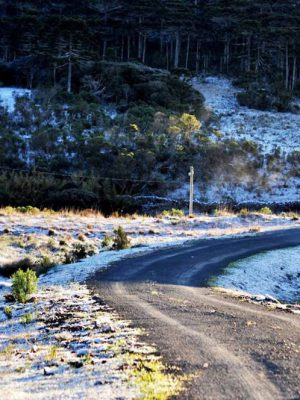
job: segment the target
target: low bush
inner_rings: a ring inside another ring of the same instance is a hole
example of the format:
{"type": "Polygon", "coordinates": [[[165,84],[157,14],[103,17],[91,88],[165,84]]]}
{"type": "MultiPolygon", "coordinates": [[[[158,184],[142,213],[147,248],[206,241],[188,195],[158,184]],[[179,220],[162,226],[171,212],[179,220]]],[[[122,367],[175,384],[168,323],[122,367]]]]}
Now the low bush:
{"type": "Polygon", "coordinates": [[[166,210],[162,212],[162,216],[165,217],[176,217],[180,218],[184,217],[184,211],[179,209],[172,208],[171,210],[166,210]]]}
{"type": "Polygon", "coordinates": [[[7,318],[10,319],[12,318],[12,308],[11,306],[7,306],[4,308],[4,312],[7,318]]]}
{"type": "MultiPolygon", "coordinates": [[[[53,258],[52,258],[47,255],[46,255],[42,257],[42,259],[39,264],[40,269],[45,271],[45,272],[52,267],[55,266],[55,262],[53,258]]],[[[39,270],[39,274],[41,273],[39,270]]]]}
{"type": "Polygon", "coordinates": [[[41,213],[40,209],[35,207],[29,206],[21,206],[23,207],[18,207],[16,208],[17,212],[19,212],[25,214],[29,214],[36,215],[40,213],[41,213]]]}
{"type": "Polygon", "coordinates": [[[109,235],[105,235],[105,236],[102,242],[102,247],[108,248],[112,247],[114,241],[113,237],[109,235]]]}
{"type": "Polygon", "coordinates": [[[27,314],[21,316],[21,322],[23,325],[27,325],[33,322],[34,317],[33,316],[31,313],[27,313],[27,314]]]}
{"type": "Polygon", "coordinates": [[[246,208],[244,208],[240,210],[239,215],[244,218],[248,216],[249,214],[249,210],[246,208]]]}
{"type": "Polygon", "coordinates": [[[214,210],[213,211],[213,216],[217,217],[221,217],[232,216],[233,214],[233,213],[232,209],[225,207],[220,207],[222,208],[218,208],[214,210]]]}
{"type": "Polygon", "coordinates": [[[88,256],[95,254],[95,250],[87,243],[80,242],[73,244],[73,248],[72,252],[74,256],[75,257],[79,260],[80,259],[86,258],[88,256]]]}
{"type": "Polygon", "coordinates": [[[127,235],[122,226],[119,226],[114,232],[115,235],[113,239],[113,248],[117,250],[127,249],[131,247],[131,243],[130,240],[127,235]]]}
{"type": "Polygon", "coordinates": [[[90,244],[86,242],[77,242],[72,245],[72,247],[71,251],[67,251],[64,256],[64,259],[61,261],[65,264],[70,264],[76,262],[89,256],[95,255],[96,251],[95,247],[90,244]]]}
{"type": "Polygon", "coordinates": [[[269,110],[273,108],[274,108],[275,99],[268,93],[266,91],[262,90],[247,90],[249,91],[245,92],[238,93],[237,97],[239,102],[241,106],[244,106],[260,110],[269,110]]]}
{"type": "Polygon", "coordinates": [[[272,214],[272,210],[268,207],[264,207],[262,208],[258,211],[262,214],[266,215],[270,215],[272,214]]]}
{"type": "Polygon", "coordinates": [[[12,279],[12,293],[16,300],[22,303],[27,303],[29,296],[37,292],[38,288],[38,280],[37,276],[35,272],[29,269],[26,272],[20,269],[15,273],[13,274],[12,279]]]}

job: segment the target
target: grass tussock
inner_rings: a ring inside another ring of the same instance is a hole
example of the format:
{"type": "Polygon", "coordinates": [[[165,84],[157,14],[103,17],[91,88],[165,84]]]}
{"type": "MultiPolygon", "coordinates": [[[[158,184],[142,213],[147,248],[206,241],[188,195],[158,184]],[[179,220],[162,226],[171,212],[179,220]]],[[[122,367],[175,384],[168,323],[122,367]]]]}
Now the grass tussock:
{"type": "Polygon", "coordinates": [[[161,213],[161,216],[164,217],[170,217],[183,218],[185,216],[184,211],[180,209],[173,208],[170,210],[166,210],[161,213]]]}
{"type": "Polygon", "coordinates": [[[221,217],[232,216],[234,215],[234,211],[231,209],[227,207],[222,207],[215,209],[213,212],[213,216],[216,217],[221,217]]]}
{"type": "Polygon", "coordinates": [[[13,344],[8,344],[4,349],[0,351],[0,357],[2,357],[6,359],[6,360],[10,360],[12,357],[15,351],[15,346],[14,348],[13,344]]]}
{"type": "Polygon", "coordinates": [[[141,394],[141,398],[144,400],[166,400],[180,394],[184,389],[184,383],[191,378],[189,377],[183,376],[178,373],[178,371],[169,372],[160,360],[153,360],[145,361],[141,360],[134,369],[132,375],[132,383],[137,386],[141,394]]]}

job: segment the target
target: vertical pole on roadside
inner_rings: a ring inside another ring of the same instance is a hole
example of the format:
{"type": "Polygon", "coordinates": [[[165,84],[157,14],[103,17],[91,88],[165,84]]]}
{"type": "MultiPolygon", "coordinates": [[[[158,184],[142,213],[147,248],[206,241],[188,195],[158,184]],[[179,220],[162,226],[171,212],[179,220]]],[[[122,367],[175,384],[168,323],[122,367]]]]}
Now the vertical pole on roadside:
{"type": "Polygon", "coordinates": [[[193,211],[194,193],[194,166],[193,168],[191,165],[189,174],[190,180],[190,191],[189,208],[189,216],[192,217],[193,215],[193,211]]]}

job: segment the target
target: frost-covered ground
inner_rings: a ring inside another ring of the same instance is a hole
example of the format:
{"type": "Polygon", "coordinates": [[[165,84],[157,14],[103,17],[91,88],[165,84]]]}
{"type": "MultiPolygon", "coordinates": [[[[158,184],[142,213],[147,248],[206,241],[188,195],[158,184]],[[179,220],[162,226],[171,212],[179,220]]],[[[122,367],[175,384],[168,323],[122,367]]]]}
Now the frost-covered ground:
{"type": "Polygon", "coordinates": [[[218,278],[214,284],[221,287],[239,290],[253,294],[259,294],[273,297],[284,302],[300,303],[300,247],[291,248],[278,250],[262,253],[236,262],[229,265],[224,274],[218,278]]]}
{"type": "MultiPolygon", "coordinates": [[[[98,245],[100,253],[84,260],[70,265],[58,265],[40,277],[39,290],[34,302],[23,305],[4,302],[4,295],[10,293],[10,280],[0,278],[0,397],[9,400],[104,399],[167,398],[166,394],[178,393],[183,387],[178,371],[174,374],[165,372],[162,364],[154,354],[156,350],[145,345],[139,338],[139,332],[133,329],[114,312],[101,304],[83,284],[86,279],[96,271],[119,259],[170,244],[180,244],[189,239],[204,238],[245,233],[299,226],[299,222],[287,215],[276,216],[272,215],[250,214],[244,217],[227,213],[214,217],[203,215],[190,218],[132,216],[127,218],[105,218],[99,214],[89,213],[85,216],[71,213],[44,213],[33,215],[2,210],[0,218],[0,237],[10,236],[20,238],[44,242],[45,237],[51,232],[51,245],[65,237],[74,238],[84,234],[85,240],[91,240],[94,245],[98,245]],[[102,239],[120,225],[124,227],[136,248],[120,251],[108,251],[100,248],[102,239]],[[8,318],[4,312],[7,305],[11,306],[12,318],[8,318]],[[27,324],[23,322],[26,315],[33,320],[27,324]],[[154,375],[146,376],[153,369],[154,375]],[[157,379],[155,373],[156,368],[158,372],[157,379]]],[[[18,249],[18,243],[5,240],[1,244],[1,265],[37,251],[40,247],[24,246],[24,240],[18,249]]]]}
{"type": "MultiPolygon", "coordinates": [[[[212,76],[208,77],[200,77],[192,79],[192,86],[203,94],[205,98],[205,108],[216,117],[211,119],[210,126],[221,134],[221,140],[225,139],[246,140],[254,142],[259,146],[260,151],[265,158],[276,149],[280,149],[281,160],[272,171],[268,170],[265,165],[257,170],[255,175],[249,172],[238,157],[232,159],[232,174],[221,169],[216,172],[214,177],[205,188],[196,182],[201,182],[201,170],[195,170],[195,177],[196,181],[195,194],[197,200],[203,203],[219,203],[231,201],[242,203],[250,202],[267,204],[272,203],[282,204],[292,202],[298,202],[300,198],[300,179],[295,171],[291,172],[291,166],[287,160],[287,156],[293,152],[300,150],[300,114],[292,113],[283,113],[250,109],[239,105],[236,95],[240,90],[233,86],[232,81],[224,77],[212,76]]],[[[172,199],[188,199],[188,185],[184,185],[180,189],[171,194],[172,199]]]]}
{"type": "Polygon", "coordinates": [[[17,88],[11,87],[7,87],[1,88],[0,86],[0,105],[1,105],[8,109],[9,112],[13,112],[14,110],[16,98],[28,95],[30,95],[31,91],[26,89],[17,88]]]}
{"type": "MultiPolygon", "coordinates": [[[[226,175],[222,175],[216,176],[215,180],[211,182],[205,189],[195,181],[195,200],[202,204],[223,204],[229,202],[235,202],[239,204],[245,204],[245,208],[249,203],[253,203],[257,205],[286,204],[300,201],[300,178],[291,178],[280,173],[274,175],[272,174],[267,175],[267,181],[262,188],[260,179],[254,186],[252,182],[248,182],[246,176],[244,181],[232,183],[228,182],[226,175]]],[[[189,185],[185,184],[181,188],[170,193],[169,197],[174,200],[181,201],[186,201],[189,197],[189,185]]],[[[201,182],[201,171],[196,171],[197,180],[201,182]]],[[[264,171],[260,171],[261,178],[264,174],[264,171]]]]}
{"type": "Polygon", "coordinates": [[[7,319],[2,309],[6,305],[0,297],[0,398],[7,400],[31,400],[86,399],[90,400],[107,399],[166,398],[181,391],[182,387],[180,376],[166,371],[156,354],[157,350],[140,341],[139,337],[141,332],[130,327],[128,322],[121,320],[115,312],[101,303],[84,285],[68,285],[62,286],[57,284],[50,286],[42,286],[35,298],[35,302],[24,305],[12,303],[12,317],[7,319]],[[28,324],[24,323],[24,315],[30,315],[32,319],[28,324]],[[146,388],[144,380],[149,380],[146,388]]]}
{"type": "MultiPolygon", "coordinates": [[[[0,265],[21,260],[27,255],[33,256],[40,251],[39,243],[44,244],[45,239],[50,240],[50,244],[53,249],[62,242],[65,247],[65,241],[71,242],[73,238],[77,238],[79,234],[84,236],[86,242],[98,248],[98,254],[71,265],[59,265],[53,268],[45,275],[40,278],[43,285],[62,284],[68,284],[72,282],[83,282],[94,272],[123,257],[147,251],[152,249],[170,245],[179,245],[188,240],[245,234],[254,234],[258,232],[300,227],[300,220],[294,215],[285,214],[279,215],[267,215],[256,213],[249,213],[243,216],[222,211],[219,216],[197,215],[193,218],[165,217],[159,216],[155,217],[145,216],[114,217],[106,218],[96,213],[90,213],[86,216],[66,212],[62,213],[50,214],[42,212],[38,215],[23,214],[15,212],[7,214],[3,211],[0,215],[0,265]],[[102,241],[106,235],[113,235],[114,229],[121,225],[127,233],[132,244],[132,249],[117,251],[109,251],[102,247],[102,241]],[[8,241],[7,237],[17,238],[20,242],[8,241]],[[29,245],[24,246],[28,239],[29,245]],[[51,231],[51,237],[47,236],[51,231]],[[32,243],[38,244],[34,247],[32,243]]],[[[6,282],[3,278],[2,282],[6,282]]]]}
{"type": "Polygon", "coordinates": [[[252,140],[259,144],[265,154],[269,154],[276,148],[280,148],[282,152],[287,153],[300,149],[300,114],[290,113],[283,113],[268,111],[262,111],[240,106],[237,100],[236,96],[239,90],[233,86],[231,80],[221,77],[205,77],[207,78],[193,80],[193,86],[199,90],[204,95],[206,107],[215,113],[220,118],[215,126],[224,135],[229,138],[252,140]]]}
{"type": "MultiPolygon", "coordinates": [[[[4,295],[10,293],[10,281],[4,278],[0,278],[0,399],[13,400],[96,399],[100,398],[107,399],[164,398],[181,390],[182,386],[178,372],[171,374],[164,371],[164,366],[154,354],[157,349],[150,348],[139,340],[139,332],[129,327],[128,322],[121,320],[114,312],[97,301],[82,283],[95,271],[106,267],[109,263],[131,255],[174,242],[170,234],[160,241],[157,231],[149,233],[148,229],[158,224],[154,218],[139,217],[131,218],[105,218],[98,214],[86,217],[71,213],[39,216],[2,213],[0,227],[0,237],[9,236],[20,238],[30,236],[30,240],[43,243],[50,230],[52,247],[60,237],[76,237],[80,234],[91,235],[90,241],[99,247],[105,234],[112,234],[115,226],[123,225],[130,233],[133,242],[143,246],[121,251],[108,251],[103,249],[99,254],[74,264],[56,266],[40,277],[39,284],[40,289],[34,303],[23,305],[12,303],[12,319],[5,317],[4,309],[11,304],[4,301],[4,295]],[[24,325],[23,317],[29,314],[34,321],[24,325]],[[146,388],[143,379],[150,380],[146,388]],[[153,376],[146,375],[154,368],[153,376]],[[142,229],[147,229],[146,235],[142,229]],[[148,240],[144,240],[148,234],[148,240]]],[[[22,240],[19,250],[18,243],[5,240],[1,244],[1,265],[18,259],[18,251],[20,258],[37,251],[40,247],[24,246],[22,240]]],[[[176,244],[182,243],[186,238],[176,237],[176,244]]]]}
{"type": "Polygon", "coordinates": [[[229,235],[234,235],[248,232],[269,230],[295,226],[299,226],[300,222],[292,215],[287,214],[277,215],[266,215],[258,213],[249,213],[245,216],[221,211],[217,216],[197,215],[191,219],[187,217],[182,218],[157,216],[142,216],[136,215],[125,217],[114,217],[106,218],[100,214],[89,212],[87,216],[65,212],[52,214],[40,212],[38,215],[24,214],[16,212],[10,213],[0,210],[0,265],[24,258],[26,252],[31,254],[39,252],[47,245],[47,250],[56,252],[62,247],[67,247],[80,236],[81,243],[88,244],[101,250],[102,241],[106,235],[112,236],[116,227],[122,226],[129,236],[133,247],[138,246],[161,246],[169,244],[181,244],[184,240],[229,235]]]}

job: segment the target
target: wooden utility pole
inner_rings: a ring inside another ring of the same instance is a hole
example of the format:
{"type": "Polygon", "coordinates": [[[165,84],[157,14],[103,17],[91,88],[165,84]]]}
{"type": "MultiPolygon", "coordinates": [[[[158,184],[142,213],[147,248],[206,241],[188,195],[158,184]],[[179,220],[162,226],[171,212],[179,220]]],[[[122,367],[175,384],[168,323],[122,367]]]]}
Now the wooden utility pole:
{"type": "Polygon", "coordinates": [[[193,211],[194,193],[194,166],[193,168],[191,165],[189,174],[190,180],[190,191],[189,208],[189,216],[192,217],[193,215],[193,211]]]}

